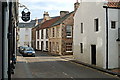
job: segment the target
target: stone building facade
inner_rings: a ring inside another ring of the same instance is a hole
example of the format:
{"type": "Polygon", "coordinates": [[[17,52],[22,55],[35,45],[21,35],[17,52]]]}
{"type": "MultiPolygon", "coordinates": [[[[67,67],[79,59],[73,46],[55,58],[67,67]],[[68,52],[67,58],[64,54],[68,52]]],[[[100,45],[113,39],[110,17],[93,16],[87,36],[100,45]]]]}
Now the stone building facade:
{"type": "Polygon", "coordinates": [[[49,41],[48,50],[49,52],[54,54],[61,55],[73,54],[73,30],[74,20],[73,18],[76,11],[80,4],[81,3],[76,2],[74,5],[74,9],[75,7],[74,11],[69,13],[68,11],[61,11],[60,14],[60,19],[55,22],[54,24],[49,27],[49,39],[48,43],[49,41]]]}

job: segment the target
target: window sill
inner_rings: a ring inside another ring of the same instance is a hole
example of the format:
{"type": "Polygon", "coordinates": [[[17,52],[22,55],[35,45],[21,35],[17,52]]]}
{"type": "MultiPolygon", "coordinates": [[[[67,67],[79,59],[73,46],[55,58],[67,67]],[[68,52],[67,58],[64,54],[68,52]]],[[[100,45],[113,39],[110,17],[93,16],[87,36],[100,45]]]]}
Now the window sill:
{"type": "Polygon", "coordinates": [[[72,51],[65,51],[68,52],[74,52],[72,51]]]}
{"type": "Polygon", "coordinates": [[[66,36],[66,38],[72,38],[72,36],[66,36]]]}

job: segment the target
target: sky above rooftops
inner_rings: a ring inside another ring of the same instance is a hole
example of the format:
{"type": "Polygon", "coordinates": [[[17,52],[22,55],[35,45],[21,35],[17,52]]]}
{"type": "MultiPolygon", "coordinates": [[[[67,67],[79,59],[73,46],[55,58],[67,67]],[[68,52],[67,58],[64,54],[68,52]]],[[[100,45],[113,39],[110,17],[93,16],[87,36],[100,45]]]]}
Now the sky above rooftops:
{"type": "MultiPolygon", "coordinates": [[[[24,5],[30,10],[31,14],[31,20],[34,20],[36,18],[40,19],[44,17],[43,16],[44,11],[47,11],[49,13],[50,17],[59,16],[60,15],[60,11],[69,11],[70,12],[74,10],[74,3],[78,1],[79,2],[97,2],[95,1],[100,2],[105,2],[105,3],[109,1],[113,1],[111,0],[19,0],[19,2],[23,5],[24,5]]],[[[22,22],[23,22],[21,19],[21,13],[24,8],[19,8],[19,21],[22,22]]],[[[120,1],[120,0],[112,0],[115,1],[120,1]]]]}
{"type": "MultiPolygon", "coordinates": [[[[43,18],[43,14],[45,10],[46,11],[49,13],[50,17],[57,16],[61,15],[60,14],[60,11],[69,11],[70,12],[74,10],[74,3],[78,0],[19,0],[20,3],[24,5],[30,10],[31,14],[31,18],[32,20],[36,18],[41,19],[39,18],[43,18]]],[[[20,8],[19,11],[19,16],[21,16],[21,13],[24,8],[20,8]]],[[[19,18],[20,22],[22,22],[21,17],[20,20],[19,18]]]]}

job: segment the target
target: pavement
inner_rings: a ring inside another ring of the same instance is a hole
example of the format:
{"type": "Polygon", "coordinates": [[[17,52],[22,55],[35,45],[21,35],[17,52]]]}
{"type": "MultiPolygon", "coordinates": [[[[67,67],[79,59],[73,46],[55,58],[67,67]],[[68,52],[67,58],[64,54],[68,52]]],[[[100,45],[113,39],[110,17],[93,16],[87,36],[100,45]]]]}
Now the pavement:
{"type": "Polygon", "coordinates": [[[73,62],[84,65],[85,66],[90,67],[101,71],[114,75],[118,75],[116,76],[120,77],[120,69],[113,69],[107,70],[100,67],[94,65],[90,65],[76,60],[74,59],[73,55],[67,55],[65,56],[61,56],[61,58],[68,60],[72,62],[73,62]]]}

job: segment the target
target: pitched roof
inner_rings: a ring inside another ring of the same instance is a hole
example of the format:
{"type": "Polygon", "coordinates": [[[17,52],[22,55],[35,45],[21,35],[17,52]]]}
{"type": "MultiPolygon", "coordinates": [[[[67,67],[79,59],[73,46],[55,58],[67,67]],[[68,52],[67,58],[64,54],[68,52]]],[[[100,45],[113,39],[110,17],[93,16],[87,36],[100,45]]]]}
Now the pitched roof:
{"type": "Polygon", "coordinates": [[[52,19],[48,20],[41,24],[38,25],[40,26],[36,29],[44,29],[49,27],[50,26],[60,18],[60,16],[56,16],[58,17],[53,17],[52,19]]]}
{"type": "Polygon", "coordinates": [[[35,26],[35,23],[31,22],[27,23],[19,23],[18,26],[20,28],[31,28],[35,26]]]}
{"type": "MultiPolygon", "coordinates": [[[[36,27],[35,24],[36,24],[36,20],[31,20],[30,22],[26,23],[22,22],[18,24],[18,27],[21,28],[31,28],[36,27]]],[[[44,19],[42,18],[43,19],[38,19],[38,23],[39,23],[44,19]]]]}
{"type": "Polygon", "coordinates": [[[55,23],[50,26],[51,27],[58,25],[61,23],[73,13],[74,11],[70,13],[65,15],[65,16],[56,21],[55,23]]]}
{"type": "Polygon", "coordinates": [[[38,19],[38,23],[39,23],[44,19],[42,18],[43,19],[38,19]]]}

